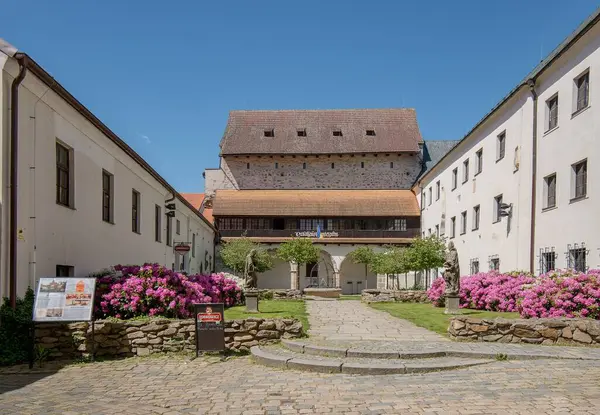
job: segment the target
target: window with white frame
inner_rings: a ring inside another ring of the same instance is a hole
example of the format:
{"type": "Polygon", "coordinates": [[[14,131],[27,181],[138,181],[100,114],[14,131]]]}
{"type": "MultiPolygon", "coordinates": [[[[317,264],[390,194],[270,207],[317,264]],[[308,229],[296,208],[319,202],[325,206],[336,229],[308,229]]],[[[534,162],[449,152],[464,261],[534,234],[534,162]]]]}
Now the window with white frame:
{"type": "Polygon", "coordinates": [[[461,235],[466,233],[467,227],[467,211],[463,211],[461,214],[461,225],[460,223],[461,229],[461,235]]]}
{"type": "Polygon", "coordinates": [[[478,258],[474,258],[470,260],[470,275],[473,275],[479,273],[479,260],[478,258]]]}
{"type": "Polygon", "coordinates": [[[436,237],[440,237],[440,229],[439,224],[437,224],[435,225],[436,237]]]}
{"type": "Polygon", "coordinates": [[[546,131],[552,130],[558,126],[558,94],[556,94],[546,101],[546,131]]]}
{"type": "Polygon", "coordinates": [[[433,191],[432,193],[432,187],[429,187],[429,193],[428,198],[429,196],[428,205],[431,205],[432,203],[433,198],[432,195],[433,191]]]}
{"type": "Polygon", "coordinates": [[[579,244],[570,245],[569,243],[567,251],[567,267],[576,271],[581,272],[587,272],[587,249],[584,244],[578,245],[579,244]]]}
{"type": "Polygon", "coordinates": [[[495,271],[499,271],[500,269],[500,260],[498,256],[499,255],[494,255],[489,258],[489,269],[495,271]]]}
{"type": "Polygon", "coordinates": [[[505,154],[506,142],[506,131],[504,131],[497,136],[496,145],[497,150],[496,161],[498,161],[504,158],[505,154]]]}
{"type": "Polygon", "coordinates": [[[437,181],[436,184],[436,200],[439,200],[440,198],[440,192],[441,194],[440,185],[440,181],[437,181]]]}
{"type": "Polygon", "coordinates": [[[478,205],[473,208],[473,223],[472,230],[477,230],[479,229],[480,217],[480,205],[478,205]]]}
{"type": "Polygon", "coordinates": [[[552,208],[556,206],[556,180],[557,178],[556,173],[554,173],[544,178],[544,186],[543,191],[544,203],[543,208],[546,209],[552,208]]]}
{"type": "Polygon", "coordinates": [[[457,188],[458,168],[454,168],[452,172],[452,190],[454,190],[457,188]]]}
{"type": "Polygon", "coordinates": [[[574,80],[575,86],[575,99],[574,114],[588,107],[589,103],[589,70],[586,70],[586,72],[582,74],[574,80]]]}
{"type": "Polygon", "coordinates": [[[476,152],[476,171],[475,173],[476,175],[482,172],[483,164],[483,149],[481,149],[476,152]]]}
{"type": "Polygon", "coordinates": [[[450,238],[454,238],[455,237],[456,223],[456,217],[452,217],[450,221],[450,238]]]}
{"type": "Polygon", "coordinates": [[[553,247],[551,248],[540,248],[540,253],[539,257],[540,263],[540,274],[547,273],[556,269],[556,254],[553,247]]]}
{"type": "Polygon", "coordinates": [[[495,223],[500,221],[501,219],[500,213],[501,211],[501,207],[503,199],[503,195],[499,195],[494,198],[494,213],[493,222],[495,223]]]}
{"type": "Polygon", "coordinates": [[[572,185],[571,195],[571,199],[575,199],[584,198],[587,194],[587,160],[584,160],[572,165],[571,181],[572,185]]]}
{"type": "Polygon", "coordinates": [[[469,161],[468,159],[463,162],[463,178],[462,183],[466,183],[468,181],[469,177],[469,161]]]}

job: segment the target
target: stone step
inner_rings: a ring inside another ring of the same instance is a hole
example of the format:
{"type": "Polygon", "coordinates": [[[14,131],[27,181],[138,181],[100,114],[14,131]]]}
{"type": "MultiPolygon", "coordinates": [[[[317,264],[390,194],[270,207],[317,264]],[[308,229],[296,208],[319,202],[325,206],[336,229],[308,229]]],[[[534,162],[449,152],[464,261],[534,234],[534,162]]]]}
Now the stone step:
{"type": "Polygon", "coordinates": [[[298,353],[274,344],[273,346],[256,346],[251,348],[252,357],[258,363],[272,367],[324,373],[338,373],[371,375],[422,373],[457,369],[494,362],[490,359],[452,358],[444,357],[421,359],[387,359],[356,357],[340,357],[336,358],[298,353]]]}

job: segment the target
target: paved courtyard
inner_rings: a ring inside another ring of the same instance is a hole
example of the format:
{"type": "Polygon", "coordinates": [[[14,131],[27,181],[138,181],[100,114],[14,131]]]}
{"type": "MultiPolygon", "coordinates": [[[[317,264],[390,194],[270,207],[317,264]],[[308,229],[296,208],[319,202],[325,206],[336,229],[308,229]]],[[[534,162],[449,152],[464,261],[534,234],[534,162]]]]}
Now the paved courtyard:
{"type": "MultiPolygon", "coordinates": [[[[351,414],[532,414],[559,413],[600,414],[600,360],[559,360],[555,359],[494,361],[488,365],[437,373],[377,376],[361,376],[341,374],[323,374],[273,369],[255,364],[247,357],[231,358],[222,362],[214,357],[195,359],[176,355],[167,357],[149,357],[56,367],[50,362],[42,372],[31,373],[25,368],[4,368],[0,370],[0,414],[254,414],[346,413],[351,414]]],[[[367,338],[379,330],[391,329],[389,341],[400,342],[407,338],[431,339],[431,343],[450,344],[436,335],[351,301],[315,301],[308,303],[315,340],[341,335],[363,344],[378,343],[367,338]],[[351,312],[352,328],[342,330],[331,321],[341,320],[340,313],[351,312]],[[361,317],[372,318],[373,326],[363,323],[361,317]],[[324,320],[325,312],[330,318],[324,320]]],[[[597,349],[579,348],[579,352],[584,358],[587,350],[597,357],[597,349]]]]}

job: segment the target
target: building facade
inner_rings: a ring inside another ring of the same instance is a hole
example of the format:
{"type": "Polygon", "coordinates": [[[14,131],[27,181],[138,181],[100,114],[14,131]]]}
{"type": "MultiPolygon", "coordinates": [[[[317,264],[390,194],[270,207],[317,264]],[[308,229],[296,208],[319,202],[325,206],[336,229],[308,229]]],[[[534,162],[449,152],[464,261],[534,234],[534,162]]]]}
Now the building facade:
{"type": "Polygon", "coordinates": [[[11,290],[11,271],[16,270],[16,293],[21,296],[28,286],[34,286],[37,278],[45,276],[84,276],[117,264],[159,263],[168,267],[195,273],[213,269],[215,228],[138,155],[82,105],[30,57],[17,51],[3,40],[0,44],[0,132],[1,136],[0,179],[1,228],[0,235],[0,296],[8,296],[11,290]],[[12,265],[11,234],[16,234],[15,261],[12,265]],[[16,204],[16,221],[14,229],[11,222],[11,202],[16,204]],[[189,252],[177,253],[174,248],[179,244],[189,245],[189,252]],[[17,199],[11,199],[11,181],[15,178],[17,199]],[[11,147],[13,127],[17,127],[17,146],[11,147]],[[16,153],[16,169],[13,176],[11,153],[16,153]],[[14,84],[19,75],[24,76],[19,85],[14,84]],[[12,115],[17,115],[16,122],[11,122],[12,115]]]}
{"type": "Polygon", "coordinates": [[[554,269],[570,268],[581,270],[600,267],[600,223],[595,212],[599,209],[600,184],[596,170],[600,159],[600,109],[594,105],[600,98],[600,38],[599,11],[597,11],[541,63],[506,97],[489,113],[444,157],[421,177],[414,189],[420,203],[423,234],[438,233],[454,241],[459,253],[462,275],[493,269],[502,271],[525,270],[539,274],[554,269]]]}
{"type": "Polygon", "coordinates": [[[415,196],[411,188],[425,167],[425,147],[418,128],[415,111],[411,109],[373,110],[258,111],[232,111],[221,143],[220,168],[205,170],[206,201],[212,206],[216,225],[224,242],[246,236],[275,250],[281,243],[296,237],[308,237],[320,245],[322,258],[318,263],[299,266],[277,260],[273,269],[258,277],[259,288],[300,289],[313,286],[340,287],[345,294],[357,293],[366,288],[381,286],[383,280],[370,272],[366,273],[364,265],[353,263],[347,255],[361,245],[369,245],[377,251],[390,244],[407,245],[419,234],[420,214],[415,196]]]}

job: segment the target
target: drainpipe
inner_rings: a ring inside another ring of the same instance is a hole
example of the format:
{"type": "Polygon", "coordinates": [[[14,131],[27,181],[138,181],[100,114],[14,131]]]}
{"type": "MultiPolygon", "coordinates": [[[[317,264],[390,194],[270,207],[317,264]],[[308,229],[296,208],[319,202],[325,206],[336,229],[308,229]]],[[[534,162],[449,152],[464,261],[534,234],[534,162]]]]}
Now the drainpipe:
{"type": "Polygon", "coordinates": [[[531,205],[531,217],[530,224],[531,222],[530,235],[530,271],[533,275],[535,271],[534,263],[535,253],[535,231],[536,209],[536,196],[537,174],[537,126],[538,122],[537,118],[538,114],[538,95],[535,89],[535,79],[529,79],[527,83],[533,98],[533,114],[532,151],[532,182],[531,205]]]}
{"type": "Polygon", "coordinates": [[[27,57],[23,54],[18,53],[13,56],[19,63],[20,70],[18,75],[13,81],[11,87],[11,116],[10,139],[10,209],[9,256],[9,290],[11,308],[16,309],[17,287],[17,215],[18,193],[17,191],[18,181],[18,90],[19,86],[25,77],[27,70],[27,57]]]}

